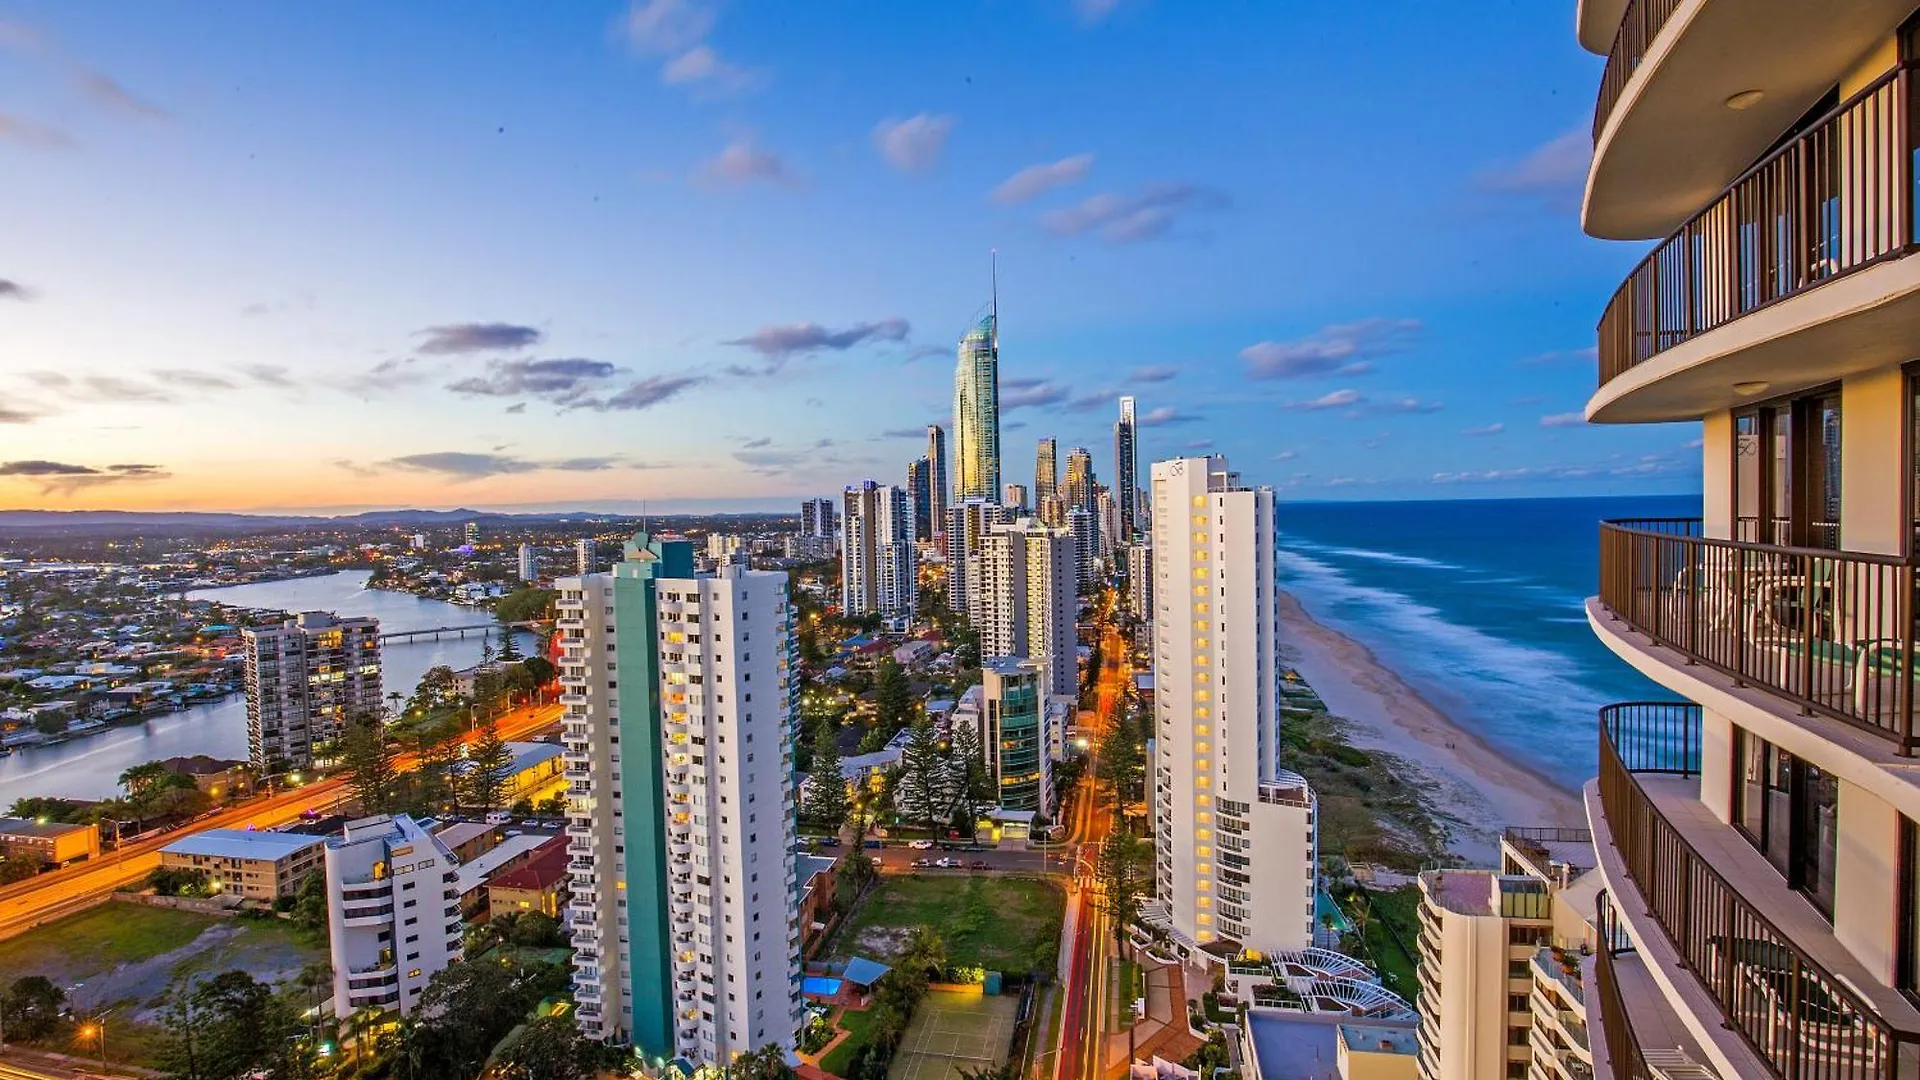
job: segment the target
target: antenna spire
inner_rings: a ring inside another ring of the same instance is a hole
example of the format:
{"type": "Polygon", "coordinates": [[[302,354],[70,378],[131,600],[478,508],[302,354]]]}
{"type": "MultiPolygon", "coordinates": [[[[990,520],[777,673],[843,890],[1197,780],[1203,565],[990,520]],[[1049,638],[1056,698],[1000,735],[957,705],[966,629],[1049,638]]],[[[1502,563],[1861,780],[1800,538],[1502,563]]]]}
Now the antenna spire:
{"type": "Polygon", "coordinates": [[[993,344],[997,352],[998,321],[997,316],[997,248],[992,248],[990,252],[990,314],[993,324],[993,344]]]}

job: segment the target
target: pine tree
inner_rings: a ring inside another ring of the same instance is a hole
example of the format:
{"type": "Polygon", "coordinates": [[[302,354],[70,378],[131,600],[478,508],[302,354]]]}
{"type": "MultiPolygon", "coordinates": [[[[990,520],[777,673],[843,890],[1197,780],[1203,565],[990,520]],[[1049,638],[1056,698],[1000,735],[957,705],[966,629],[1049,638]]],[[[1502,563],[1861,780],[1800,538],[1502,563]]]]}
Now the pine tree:
{"type": "Polygon", "coordinates": [[[874,691],[876,726],[890,734],[908,725],[912,718],[913,706],[911,685],[901,667],[891,656],[882,658],[875,667],[874,691]]]}
{"type": "Polygon", "coordinates": [[[997,796],[976,728],[966,724],[957,724],[953,730],[951,740],[950,763],[960,805],[970,827],[983,809],[997,805],[997,796]]]}
{"type": "Polygon", "coordinates": [[[491,718],[483,723],[468,750],[468,768],[463,778],[468,806],[479,809],[498,808],[502,799],[505,781],[512,762],[512,753],[500,736],[497,725],[491,718]]]}
{"type": "Polygon", "coordinates": [[[831,721],[823,721],[815,729],[812,740],[812,765],[803,812],[814,823],[837,829],[845,823],[849,810],[848,792],[842,773],[842,760],[837,745],[837,728],[831,721]]]}
{"type": "Polygon", "coordinates": [[[909,822],[924,825],[943,820],[951,803],[947,763],[930,722],[923,718],[911,728],[911,734],[902,751],[899,780],[896,791],[896,805],[902,817],[909,822]]]}
{"type": "Polygon", "coordinates": [[[349,775],[349,786],[365,814],[385,813],[392,809],[397,790],[399,775],[392,748],[387,744],[382,727],[376,717],[356,716],[349,720],[339,740],[339,755],[341,763],[349,775]]]}
{"type": "Polygon", "coordinates": [[[517,645],[512,628],[504,626],[501,629],[501,644],[495,656],[497,660],[504,664],[516,662],[524,658],[517,645]]]}

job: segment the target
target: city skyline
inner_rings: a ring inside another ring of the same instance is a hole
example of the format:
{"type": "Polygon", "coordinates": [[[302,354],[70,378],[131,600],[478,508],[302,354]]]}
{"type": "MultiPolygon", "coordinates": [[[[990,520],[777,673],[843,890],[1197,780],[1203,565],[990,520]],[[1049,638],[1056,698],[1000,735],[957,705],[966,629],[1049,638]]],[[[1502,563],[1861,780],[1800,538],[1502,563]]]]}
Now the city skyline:
{"type": "Polygon", "coordinates": [[[1020,479],[1036,435],[1103,448],[1117,397],[1136,395],[1144,460],[1218,450],[1289,499],[1574,494],[1693,489],[1692,428],[1583,430],[1596,302],[1635,257],[1571,228],[1585,149],[1576,136],[1598,62],[1566,39],[1562,11],[1207,14],[1139,1],[886,13],[852,36],[746,9],[656,0],[550,12],[339,9],[284,7],[236,20],[198,12],[17,5],[0,32],[1,192],[25,207],[0,270],[0,507],[254,510],[405,506],[580,509],[639,502],[761,510],[903,467],[929,422],[951,427],[951,349],[986,304],[988,251],[1000,251],[1006,470],[1020,479]],[[1437,65],[1433,40],[1497,32],[1522,60],[1490,71],[1437,65]],[[1472,118],[1412,107],[1434,80],[1499,114],[1472,118]],[[932,69],[913,58],[958,39],[978,42],[977,63],[932,69]],[[1353,110],[1405,121],[1389,153],[1353,110]],[[1341,243],[1304,243],[1304,222],[1342,219],[1341,243]],[[1402,244],[1393,221],[1422,220],[1422,242],[1402,244]],[[1275,117],[1270,100],[1314,102],[1275,117]]]}

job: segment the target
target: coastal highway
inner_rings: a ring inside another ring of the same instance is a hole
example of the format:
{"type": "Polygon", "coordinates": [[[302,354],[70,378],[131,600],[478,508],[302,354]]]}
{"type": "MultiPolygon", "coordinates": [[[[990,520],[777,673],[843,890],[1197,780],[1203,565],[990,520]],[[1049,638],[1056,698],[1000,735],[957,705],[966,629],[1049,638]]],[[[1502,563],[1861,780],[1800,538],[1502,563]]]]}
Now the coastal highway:
{"type": "MultiPolygon", "coordinates": [[[[349,788],[345,780],[333,777],[211,813],[170,832],[128,843],[104,855],[0,889],[0,940],[98,903],[112,892],[142,881],[159,865],[159,849],[185,835],[209,829],[264,829],[293,822],[310,812],[325,813],[348,798],[349,788]]],[[[498,728],[503,740],[523,739],[558,721],[562,708],[558,705],[537,705],[518,708],[499,719],[498,728]]],[[[402,753],[397,762],[402,771],[412,770],[416,756],[402,753]]]]}

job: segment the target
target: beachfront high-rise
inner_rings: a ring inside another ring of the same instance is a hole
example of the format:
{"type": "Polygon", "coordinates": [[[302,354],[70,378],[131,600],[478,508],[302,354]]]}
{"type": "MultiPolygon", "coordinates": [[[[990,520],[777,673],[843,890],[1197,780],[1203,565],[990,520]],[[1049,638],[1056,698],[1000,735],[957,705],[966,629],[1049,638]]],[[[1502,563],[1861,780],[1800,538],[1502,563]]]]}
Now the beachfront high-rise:
{"type": "Polygon", "coordinates": [[[948,604],[952,611],[978,621],[978,612],[970,578],[977,572],[976,563],[984,536],[991,527],[1013,521],[1013,513],[996,502],[980,499],[959,500],[949,507],[944,533],[946,564],[946,592],[948,604]]]}
{"type": "Polygon", "coordinates": [[[991,311],[961,338],[957,350],[953,420],[955,472],[952,496],[954,503],[969,498],[992,500],[1000,498],[1001,474],[997,324],[997,311],[991,311]]]}
{"type": "Polygon", "coordinates": [[[1585,795],[1608,897],[1599,918],[1613,945],[1599,953],[1597,1069],[1632,1077],[1679,1051],[1723,1077],[1909,1078],[1920,1064],[1920,769],[1916,769],[1916,542],[1920,530],[1920,391],[1912,315],[1920,311],[1920,231],[1913,162],[1920,145],[1914,64],[1920,32],[1904,3],[1732,4],[1691,2],[1579,4],[1579,41],[1606,56],[1582,221],[1594,237],[1656,242],[1606,303],[1597,331],[1598,386],[1584,408],[1594,424],[1699,422],[1701,514],[1697,520],[1621,520],[1601,526],[1598,592],[1585,611],[1601,642],[1664,689],[1674,704],[1615,704],[1600,714],[1599,777],[1585,795]]]}
{"type": "Polygon", "coordinates": [[[851,618],[875,613],[885,619],[910,619],[914,613],[917,593],[917,553],[908,494],[905,489],[868,480],[845,488],[842,518],[842,611],[851,618]]]}
{"type": "Polygon", "coordinates": [[[1095,479],[1090,452],[1085,447],[1073,447],[1068,450],[1065,475],[1062,487],[1066,509],[1081,508],[1091,512],[1094,507],[1095,479]]]}
{"type": "Polygon", "coordinates": [[[691,545],[639,534],[611,572],[558,581],[563,725],[569,792],[572,897],[566,914],[574,948],[574,986],[581,1028],[593,1038],[629,1040],[649,1059],[684,1057],[696,1064],[724,1064],[732,1054],[772,1043],[791,1048],[799,1020],[799,945],[792,789],[793,641],[785,575],[725,564],[712,576],[694,577],[691,545]]]}
{"type": "Polygon", "coordinates": [[[1058,485],[1057,440],[1050,436],[1039,439],[1036,454],[1036,463],[1034,483],[1032,491],[1033,507],[1046,524],[1057,526],[1062,523],[1057,518],[1055,505],[1058,485]]]}
{"type": "Polygon", "coordinates": [[[908,463],[905,488],[908,501],[908,512],[911,525],[911,539],[915,541],[931,540],[933,533],[931,466],[928,460],[923,457],[908,463]]]}
{"type": "Polygon", "coordinates": [[[1119,415],[1114,427],[1115,458],[1114,495],[1117,501],[1118,527],[1112,541],[1116,545],[1132,543],[1137,526],[1136,509],[1138,477],[1136,404],[1133,396],[1120,396],[1118,403],[1119,415]]]}
{"type": "Polygon", "coordinates": [[[1265,953],[1304,948],[1313,942],[1317,859],[1316,796],[1302,777],[1281,767],[1274,494],[1270,488],[1247,488],[1219,456],[1166,460],[1152,465],[1155,625],[1152,787],[1157,889],[1147,916],[1188,953],[1227,941],[1265,953]]]}
{"type": "Polygon", "coordinates": [[[405,815],[383,815],[347,822],[341,835],[326,839],[324,857],[334,1015],[345,1018],[365,1008],[404,1017],[412,1013],[432,976],[461,959],[464,930],[456,872],[458,860],[426,826],[405,815]]]}
{"type": "Polygon", "coordinates": [[[538,576],[536,552],[530,543],[522,542],[517,548],[517,569],[518,577],[521,582],[528,583],[536,581],[538,576]]]}
{"type": "Polygon", "coordinates": [[[937,532],[943,529],[946,521],[950,494],[948,457],[946,431],[939,425],[931,424],[927,426],[930,497],[929,504],[929,515],[933,529],[937,532]]]}
{"type": "Polygon", "coordinates": [[[987,528],[976,560],[977,576],[971,587],[982,656],[1031,660],[1043,671],[1042,688],[1044,695],[1071,698],[1077,691],[1076,624],[1077,572],[1074,539],[1066,530],[1050,529],[1031,517],[987,528]]]}
{"type": "Polygon", "coordinates": [[[278,626],[243,629],[249,751],[253,766],[270,773],[312,766],[315,748],[336,741],[348,720],[358,716],[382,717],[384,710],[379,620],[369,617],[337,618],[327,612],[303,612],[278,626]]]}

